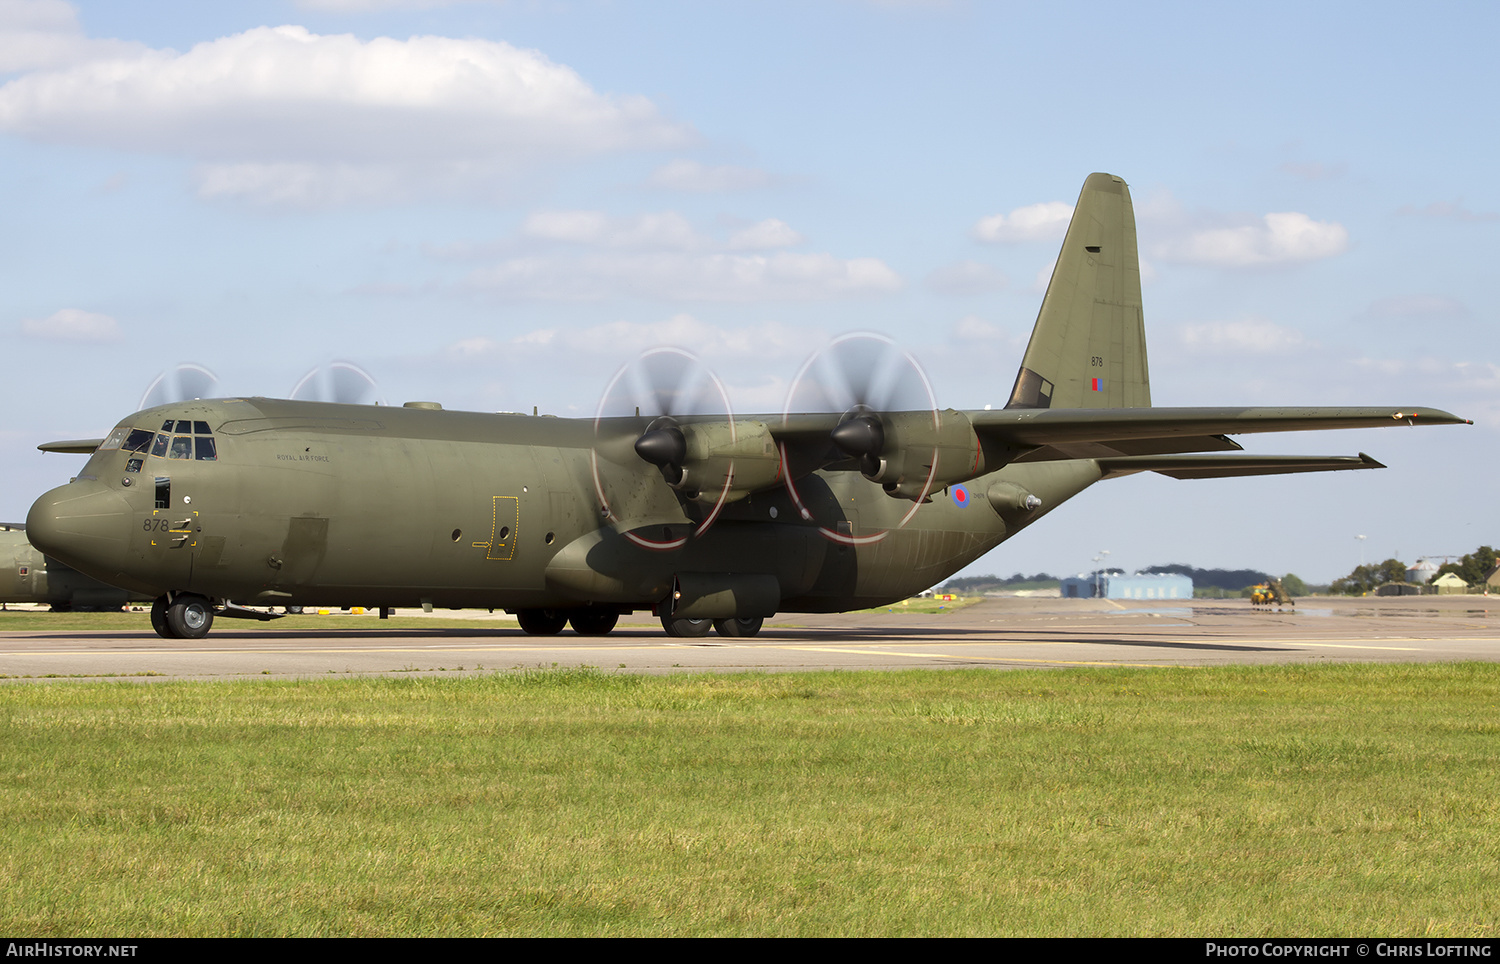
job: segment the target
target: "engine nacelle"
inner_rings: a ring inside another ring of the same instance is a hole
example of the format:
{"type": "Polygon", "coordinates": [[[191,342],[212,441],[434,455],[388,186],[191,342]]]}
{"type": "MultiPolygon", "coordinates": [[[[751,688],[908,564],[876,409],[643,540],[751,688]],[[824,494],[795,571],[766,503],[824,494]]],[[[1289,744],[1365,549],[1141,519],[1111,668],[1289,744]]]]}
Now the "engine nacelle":
{"type": "Polygon", "coordinates": [[[724,421],[685,423],[679,426],[685,445],[677,480],[667,479],[673,488],[703,503],[732,502],[777,483],[781,476],[780,456],[769,426],[761,421],[724,421]]]}
{"type": "Polygon", "coordinates": [[[997,469],[1007,463],[1015,453],[989,450],[982,443],[965,413],[950,409],[936,412],[907,412],[887,414],[880,417],[884,437],[876,467],[867,457],[862,464],[865,477],[882,484],[891,496],[916,500],[946,486],[962,482],[997,469]]]}

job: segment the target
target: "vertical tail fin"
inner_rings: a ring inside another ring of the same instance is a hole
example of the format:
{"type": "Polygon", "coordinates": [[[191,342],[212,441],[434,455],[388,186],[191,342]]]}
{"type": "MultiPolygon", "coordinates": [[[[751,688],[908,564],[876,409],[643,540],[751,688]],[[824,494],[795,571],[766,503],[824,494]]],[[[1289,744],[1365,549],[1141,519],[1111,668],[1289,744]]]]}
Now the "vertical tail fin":
{"type": "Polygon", "coordinates": [[[1018,375],[1007,408],[1093,408],[1150,407],[1150,397],[1136,233],[1131,197],[1124,181],[1107,173],[1090,174],[1081,192],[1018,375]]]}

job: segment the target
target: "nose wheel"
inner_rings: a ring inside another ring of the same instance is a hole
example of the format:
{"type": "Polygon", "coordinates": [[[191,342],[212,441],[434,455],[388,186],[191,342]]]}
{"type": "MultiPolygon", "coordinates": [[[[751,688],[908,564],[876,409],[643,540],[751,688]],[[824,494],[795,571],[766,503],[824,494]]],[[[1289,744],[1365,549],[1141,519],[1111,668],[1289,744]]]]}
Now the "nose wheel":
{"type": "Polygon", "coordinates": [[[214,612],[211,602],[205,597],[192,594],[178,594],[170,598],[165,595],[156,599],[153,603],[151,613],[151,625],[160,637],[168,639],[197,639],[205,637],[212,625],[214,612]]]}

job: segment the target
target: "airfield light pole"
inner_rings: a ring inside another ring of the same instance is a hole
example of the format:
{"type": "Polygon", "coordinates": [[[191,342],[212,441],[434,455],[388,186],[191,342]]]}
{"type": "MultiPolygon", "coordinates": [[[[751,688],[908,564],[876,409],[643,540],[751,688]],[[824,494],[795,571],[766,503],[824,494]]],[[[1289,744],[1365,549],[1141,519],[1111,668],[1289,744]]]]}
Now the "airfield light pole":
{"type": "Polygon", "coordinates": [[[1094,557],[1092,561],[1096,564],[1096,568],[1094,572],[1095,582],[1094,593],[1094,597],[1100,597],[1102,593],[1101,588],[1101,580],[1102,563],[1105,558],[1110,554],[1110,550],[1100,550],[1099,554],[1094,557]]]}

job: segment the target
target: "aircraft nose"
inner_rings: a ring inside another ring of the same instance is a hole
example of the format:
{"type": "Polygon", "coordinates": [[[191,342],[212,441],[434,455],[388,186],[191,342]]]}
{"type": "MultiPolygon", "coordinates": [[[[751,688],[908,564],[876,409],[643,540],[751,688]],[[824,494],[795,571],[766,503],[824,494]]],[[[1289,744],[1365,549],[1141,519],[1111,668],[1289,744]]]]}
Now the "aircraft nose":
{"type": "Polygon", "coordinates": [[[118,493],[93,480],[79,480],[49,491],[36,500],[28,514],[25,534],[35,548],[85,573],[114,572],[122,567],[129,539],[131,513],[128,505],[118,493]]]}

